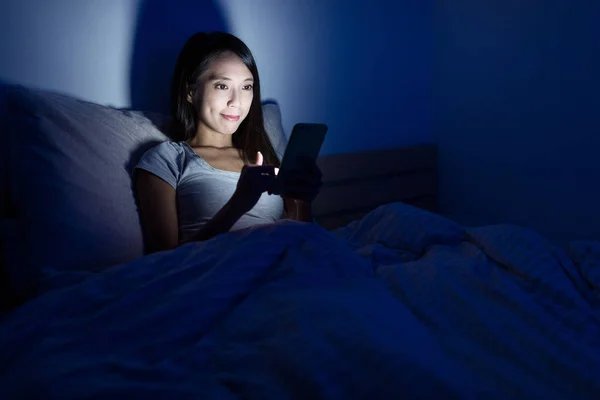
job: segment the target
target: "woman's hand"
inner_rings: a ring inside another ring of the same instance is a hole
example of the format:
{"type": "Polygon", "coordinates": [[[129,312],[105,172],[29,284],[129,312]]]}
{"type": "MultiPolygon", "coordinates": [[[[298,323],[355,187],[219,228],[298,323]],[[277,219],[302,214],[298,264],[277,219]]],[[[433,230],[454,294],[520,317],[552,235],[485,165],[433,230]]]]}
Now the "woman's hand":
{"type": "Polygon", "coordinates": [[[312,202],[318,194],[322,185],[322,173],[313,159],[299,159],[297,163],[298,168],[293,170],[287,170],[283,186],[281,195],[285,203],[288,218],[299,221],[309,222],[313,222],[312,207],[312,202]]]}
{"type": "Polygon", "coordinates": [[[312,208],[311,204],[301,200],[296,200],[290,197],[282,196],[285,205],[286,213],[286,218],[293,220],[307,222],[313,222],[312,208]]]}
{"type": "Polygon", "coordinates": [[[278,169],[273,166],[267,166],[263,165],[263,155],[258,151],[256,163],[244,166],[238,181],[236,189],[232,198],[232,202],[240,212],[245,213],[249,211],[256,205],[262,194],[268,190],[274,184],[276,175],[278,169]]]}
{"type": "Polygon", "coordinates": [[[253,208],[260,198],[263,192],[267,191],[272,185],[275,180],[277,169],[272,166],[262,166],[263,160],[262,154],[258,151],[256,163],[251,165],[244,166],[239,177],[236,189],[229,201],[205,224],[201,227],[194,239],[200,241],[207,240],[225,232],[229,232],[232,227],[242,216],[253,208]]]}
{"type": "Polygon", "coordinates": [[[318,194],[322,186],[322,173],[314,160],[310,158],[297,157],[297,167],[286,171],[285,181],[283,182],[282,197],[294,199],[299,206],[303,206],[310,205],[318,194]]]}

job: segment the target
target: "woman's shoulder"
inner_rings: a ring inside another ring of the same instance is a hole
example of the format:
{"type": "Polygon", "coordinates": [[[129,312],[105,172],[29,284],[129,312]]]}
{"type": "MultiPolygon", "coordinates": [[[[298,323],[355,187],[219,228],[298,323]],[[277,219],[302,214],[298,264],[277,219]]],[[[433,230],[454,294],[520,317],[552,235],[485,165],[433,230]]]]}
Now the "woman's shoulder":
{"type": "Polygon", "coordinates": [[[146,154],[150,154],[164,158],[169,158],[178,157],[184,154],[185,150],[184,143],[167,140],[156,145],[147,150],[146,154]]]}
{"type": "Polygon", "coordinates": [[[169,141],[164,141],[151,147],[145,151],[139,161],[140,165],[146,165],[151,164],[162,163],[177,165],[181,168],[184,166],[186,158],[185,151],[185,143],[169,141]]]}
{"type": "Polygon", "coordinates": [[[167,140],[160,143],[153,147],[153,148],[160,149],[164,151],[172,151],[174,150],[179,152],[183,152],[184,148],[185,142],[182,142],[167,140]]]}

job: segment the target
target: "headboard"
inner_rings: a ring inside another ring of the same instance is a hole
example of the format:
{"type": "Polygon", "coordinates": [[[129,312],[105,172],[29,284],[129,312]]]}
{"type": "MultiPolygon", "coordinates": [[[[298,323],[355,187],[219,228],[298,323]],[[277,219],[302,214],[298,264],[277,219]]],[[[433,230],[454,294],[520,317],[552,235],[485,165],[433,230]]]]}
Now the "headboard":
{"type": "Polygon", "coordinates": [[[319,157],[318,164],[323,174],[323,186],[320,193],[313,203],[313,213],[318,223],[326,229],[335,229],[361,217],[381,205],[393,202],[404,202],[433,212],[437,210],[436,204],[437,168],[437,147],[432,144],[408,147],[324,156],[319,157]]]}

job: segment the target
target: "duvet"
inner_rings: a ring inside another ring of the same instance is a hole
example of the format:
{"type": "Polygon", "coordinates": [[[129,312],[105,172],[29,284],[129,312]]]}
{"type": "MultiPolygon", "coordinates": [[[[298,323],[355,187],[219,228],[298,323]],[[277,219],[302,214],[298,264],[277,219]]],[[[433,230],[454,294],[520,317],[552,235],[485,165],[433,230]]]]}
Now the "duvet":
{"type": "Polygon", "coordinates": [[[207,242],[188,244],[174,250],[151,255],[96,273],[49,275],[45,293],[9,314],[0,325],[0,398],[111,398],[302,399],[483,398],[600,398],[600,243],[579,242],[560,250],[533,231],[511,225],[465,228],[439,216],[397,202],[377,209],[360,220],[330,233],[316,225],[288,221],[221,235],[207,242]]]}

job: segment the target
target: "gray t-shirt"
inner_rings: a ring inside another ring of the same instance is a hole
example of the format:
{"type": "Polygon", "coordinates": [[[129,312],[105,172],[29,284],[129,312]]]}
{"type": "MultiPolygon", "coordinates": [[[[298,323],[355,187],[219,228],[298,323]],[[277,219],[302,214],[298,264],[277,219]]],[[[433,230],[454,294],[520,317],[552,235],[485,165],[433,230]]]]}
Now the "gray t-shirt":
{"type": "MultiPolygon", "coordinates": [[[[189,241],[203,225],[215,215],[233,195],[241,173],[217,169],[213,167],[197,154],[187,143],[166,141],[145,152],[136,167],[147,171],[159,177],[176,189],[176,193],[180,243],[189,241]]],[[[263,193],[255,207],[239,219],[231,230],[237,230],[256,225],[271,223],[283,217],[283,201],[280,196],[263,193]]]]}

